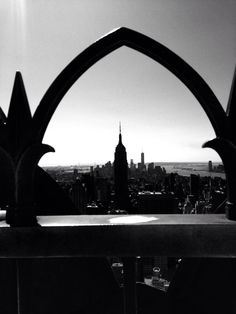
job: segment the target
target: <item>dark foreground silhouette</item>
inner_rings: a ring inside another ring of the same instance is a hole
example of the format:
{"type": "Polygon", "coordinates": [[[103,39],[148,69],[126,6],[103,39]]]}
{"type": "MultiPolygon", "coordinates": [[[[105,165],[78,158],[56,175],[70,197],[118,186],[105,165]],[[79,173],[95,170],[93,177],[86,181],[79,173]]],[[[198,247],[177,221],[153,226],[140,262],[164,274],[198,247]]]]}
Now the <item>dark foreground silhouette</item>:
{"type": "MultiPolygon", "coordinates": [[[[20,260],[18,264],[20,288],[19,292],[22,313],[27,314],[111,314],[123,314],[123,291],[117,284],[107,260],[103,258],[64,258],[52,259],[33,259],[20,260]]],[[[235,287],[235,259],[184,259],[180,265],[166,293],[141,283],[137,283],[138,313],[143,314],[165,313],[172,314],[216,314],[220,313],[229,314],[236,314],[235,287]]],[[[17,305],[16,272],[15,273],[16,261],[1,259],[0,264],[0,287],[1,313],[8,314],[16,313],[17,305]]]]}

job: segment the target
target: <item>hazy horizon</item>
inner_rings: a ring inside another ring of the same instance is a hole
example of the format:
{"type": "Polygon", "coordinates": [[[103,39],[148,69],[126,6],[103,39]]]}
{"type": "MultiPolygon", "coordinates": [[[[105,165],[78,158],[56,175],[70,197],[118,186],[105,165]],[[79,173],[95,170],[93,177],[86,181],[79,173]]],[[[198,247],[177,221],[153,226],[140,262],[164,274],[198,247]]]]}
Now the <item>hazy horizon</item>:
{"type": "MultiPolygon", "coordinates": [[[[84,167],[89,166],[87,167],[94,166],[98,166],[105,165],[109,160],[103,163],[95,163],[97,162],[91,163],[86,163],[68,164],[63,164],[51,165],[49,164],[41,165],[43,168],[48,167],[84,167]]],[[[178,161],[174,162],[162,161],[145,161],[145,164],[153,163],[156,164],[193,164],[199,164],[199,165],[203,164],[207,165],[208,163],[208,161],[196,161],[198,162],[190,161],[178,161]]],[[[220,161],[215,161],[211,160],[213,164],[222,164],[222,162],[220,161]]],[[[136,162],[133,163],[137,165],[140,161],[136,162]]],[[[130,165],[130,161],[128,161],[128,165],[130,165]]],[[[113,163],[113,161],[109,161],[112,163],[113,163]]]]}

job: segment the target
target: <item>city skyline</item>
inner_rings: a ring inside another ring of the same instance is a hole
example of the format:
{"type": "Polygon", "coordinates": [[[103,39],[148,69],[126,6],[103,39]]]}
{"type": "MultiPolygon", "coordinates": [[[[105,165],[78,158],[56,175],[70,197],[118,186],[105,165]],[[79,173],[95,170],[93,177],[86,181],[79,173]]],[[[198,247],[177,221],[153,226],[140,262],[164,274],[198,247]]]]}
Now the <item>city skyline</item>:
{"type": "MultiPolygon", "coordinates": [[[[104,0],[97,2],[88,1],[84,2],[56,0],[31,2],[26,0],[14,1],[2,0],[1,5],[0,34],[2,39],[0,81],[0,105],[7,114],[15,72],[19,69],[22,73],[32,113],[49,86],[64,67],[76,56],[96,40],[116,27],[125,26],[143,33],[155,39],[175,52],[193,67],[207,82],[225,109],[227,105],[236,58],[236,44],[235,37],[236,23],[234,15],[236,2],[229,0],[223,2],[218,0],[199,1],[173,0],[163,1],[110,1],[104,0]],[[50,22],[53,15],[54,23],[50,22]]],[[[198,102],[182,83],[164,68],[145,56],[127,48],[122,47],[97,63],[78,80],[62,101],[53,118],[45,135],[44,142],[54,147],[57,153],[44,155],[40,165],[86,164],[103,163],[114,160],[114,148],[117,144],[118,124],[122,122],[123,143],[126,147],[128,160],[133,159],[137,163],[140,159],[140,152],[144,150],[147,161],[180,162],[194,162],[221,161],[213,150],[200,148],[203,143],[216,136],[206,115],[198,102]]]]}

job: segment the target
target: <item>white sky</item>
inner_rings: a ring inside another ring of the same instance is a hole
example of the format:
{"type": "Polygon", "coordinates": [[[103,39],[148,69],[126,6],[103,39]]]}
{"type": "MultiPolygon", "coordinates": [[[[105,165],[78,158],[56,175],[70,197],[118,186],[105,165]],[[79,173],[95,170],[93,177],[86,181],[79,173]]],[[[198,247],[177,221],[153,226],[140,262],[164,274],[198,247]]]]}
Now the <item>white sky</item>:
{"type": "MultiPolygon", "coordinates": [[[[22,73],[32,112],[34,112],[40,100],[51,83],[65,66],[79,53],[101,36],[118,26],[125,26],[144,33],[170,48],[197,70],[210,86],[225,109],[226,107],[236,59],[236,0],[231,0],[101,0],[0,0],[0,104],[7,114],[15,72],[19,69],[22,73]]],[[[137,52],[123,47],[98,62],[79,79],[61,102],[51,122],[44,138],[44,142],[54,147],[57,153],[44,156],[40,164],[66,164],[103,163],[114,158],[114,150],[118,140],[118,124],[122,121],[123,142],[127,149],[128,159],[133,158],[135,162],[139,162],[141,150],[145,150],[145,161],[198,161],[219,160],[217,154],[209,149],[202,149],[201,144],[214,137],[214,132],[201,106],[183,84],[163,67],[137,52]]]]}

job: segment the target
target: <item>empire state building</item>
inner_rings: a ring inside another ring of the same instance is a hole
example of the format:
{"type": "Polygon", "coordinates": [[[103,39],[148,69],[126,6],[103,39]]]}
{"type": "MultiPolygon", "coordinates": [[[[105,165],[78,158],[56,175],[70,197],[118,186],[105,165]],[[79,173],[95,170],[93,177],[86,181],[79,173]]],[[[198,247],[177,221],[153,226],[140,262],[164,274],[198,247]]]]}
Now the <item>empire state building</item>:
{"type": "Polygon", "coordinates": [[[122,142],[122,139],[121,128],[120,126],[119,135],[119,141],[117,146],[115,150],[114,171],[115,193],[115,204],[117,209],[124,210],[128,210],[129,208],[129,204],[128,183],[128,167],[126,149],[122,142]]]}

